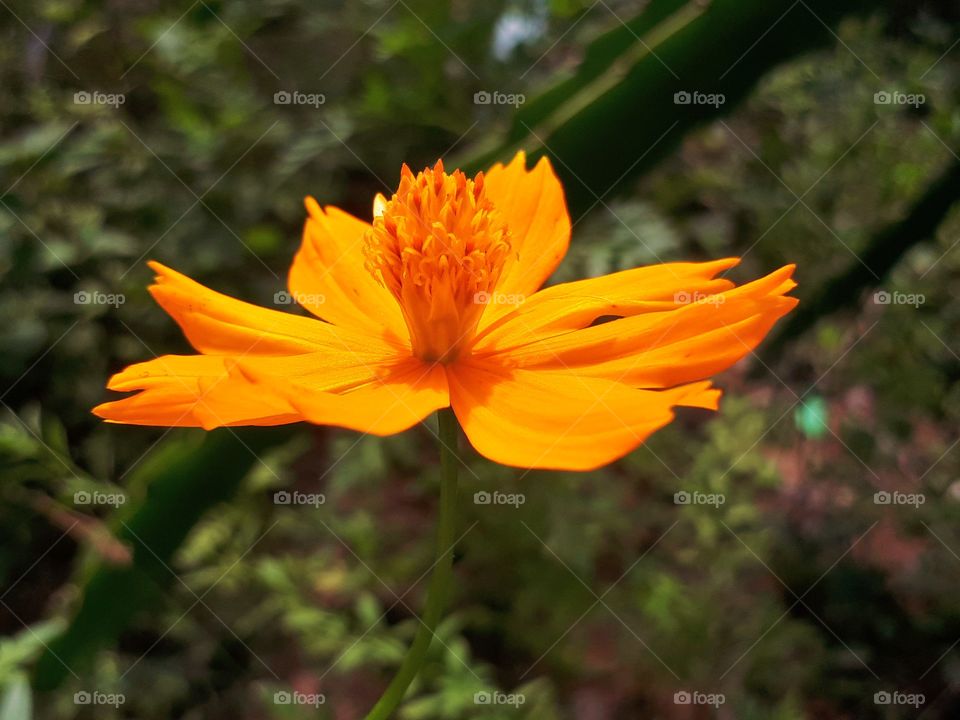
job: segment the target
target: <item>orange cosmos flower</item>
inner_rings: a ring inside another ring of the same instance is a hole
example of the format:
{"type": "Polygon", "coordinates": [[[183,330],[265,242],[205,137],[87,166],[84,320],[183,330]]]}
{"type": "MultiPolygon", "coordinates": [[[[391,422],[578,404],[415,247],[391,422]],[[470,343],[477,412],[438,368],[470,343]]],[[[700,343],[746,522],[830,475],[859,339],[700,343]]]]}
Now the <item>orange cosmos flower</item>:
{"type": "Polygon", "coordinates": [[[775,321],[794,307],[792,264],[741,287],[716,276],[739,260],[654,265],[540,289],[567,252],[571,226],[561,185],[546,157],[528,171],[523,152],[507,165],[498,164],[471,180],[458,170],[447,174],[441,162],[417,174],[404,165],[398,189],[391,198],[375,197],[372,224],[308,198],[304,237],[289,274],[289,294],[318,319],[259,307],[220,294],[157,262],[149,263],[158,275],[150,293],[177,322],[199,355],[170,355],[130,366],[110,379],[108,389],[139,393],[98,407],[93,412],[111,422],[145,425],[215,427],[313,422],[381,435],[402,432],[438,409],[451,406],[474,448],[489,459],[510,466],[579,470],[593,469],[625,454],[673,419],[675,405],[716,409],[720,393],[706,378],[729,367],[760,343],[775,321]]]}

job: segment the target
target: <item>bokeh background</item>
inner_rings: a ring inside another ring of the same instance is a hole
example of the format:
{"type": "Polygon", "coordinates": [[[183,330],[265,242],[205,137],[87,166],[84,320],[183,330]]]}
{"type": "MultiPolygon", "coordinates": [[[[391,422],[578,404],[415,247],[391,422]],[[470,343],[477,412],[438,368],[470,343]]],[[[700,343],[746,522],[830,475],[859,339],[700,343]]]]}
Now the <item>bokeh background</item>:
{"type": "Polygon", "coordinates": [[[482,168],[521,149],[550,156],[563,180],[575,223],[572,248],[556,279],[589,276],[647,263],[743,255],[739,281],[796,261],[801,305],[757,353],[717,379],[726,392],[720,414],[690,411],[622,461],[592,474],[525,472],[493,466],[465,445],[455,597],[421,676],[399,714],[404,720],[674,718],[952,718],[960,714],[960,449],[960,215],[951,207],[960,194],[959,7],[950,1],[610,0],[292,2],[1,0],[0,5],[0,706],[0,718],[361,718],[388,682],[414,633],[432,559],[438,471],[433,435],[422,427],[388,440],[310,426],[214,432],[104,426],[88,410],[106,398],[105,378],[126,364],[189,349],[175,325],[149,298],[147,259],[155,258],[222,292],[296,313],[280,294],[303,224],[305,194],[369,218],[372,195],[395,186],[401,162],[482,168]],[[474,492],[522,494],[522,506],[476,504],[474,492]],[[323,497],[323,504],[279,504],[283,491],[323,497]],[[718,502],[683,504],[681,492],[718,502]]]}

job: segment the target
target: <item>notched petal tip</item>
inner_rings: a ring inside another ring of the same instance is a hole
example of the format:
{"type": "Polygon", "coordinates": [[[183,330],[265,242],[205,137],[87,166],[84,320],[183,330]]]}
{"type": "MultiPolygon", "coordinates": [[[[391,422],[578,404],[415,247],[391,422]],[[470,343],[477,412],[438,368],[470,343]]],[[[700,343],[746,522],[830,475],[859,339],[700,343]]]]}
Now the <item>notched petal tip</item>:
{"type": "Polygon", "coordinates": [[[131,371],[131,366],[119,372],[112,375],[108,380],[105,389],[117,392],[128,392],[137,389],[137,378],[131,371]]]}
{"type": "Polygon", "coordinates": [[[155,278],[157,282],[161,282],[165,280],[174,280],[182,278],[189,280],[184,274],[166,265],[159,261],[150,259],[146,263],[154,272],[156,276],[155,278]]]}
{"type": "Polygon", "coordinates": [[[109,407],[113,402],[103,402],[91,409],[91,413],[96,416],[109,422],[113,422],[110,419],[109,407]]]}
{"type": "Polygon", "coordinates": [[[724,391],[713,386],[710,380],[690,384],[662,392],[667,393],[675,405],[715,411],[719,410],[719,403],[724,391]]]}
{"type": "Polygon", "coordinates": [[[519,164],[525,168],[527,163],[527,155],[525,151],[521,149],[516,152],[514,156],[507,165],[508,166],[512,165],[516,163],[519,164]]]}
{"type": "Polygon", "coordinates": [[[308,213],[310,213],[312,208],[319,207],[317,200],[311,195],[306,195],[303,199],[304,206],[308,213]]]}
{"type": "Polygon", "coordinates": [[[540,157],[530,172],[540,172],[545,173],[552,178],[557,178],[557,174],[552,161],[549,156],[545,154],[540,157]]]}

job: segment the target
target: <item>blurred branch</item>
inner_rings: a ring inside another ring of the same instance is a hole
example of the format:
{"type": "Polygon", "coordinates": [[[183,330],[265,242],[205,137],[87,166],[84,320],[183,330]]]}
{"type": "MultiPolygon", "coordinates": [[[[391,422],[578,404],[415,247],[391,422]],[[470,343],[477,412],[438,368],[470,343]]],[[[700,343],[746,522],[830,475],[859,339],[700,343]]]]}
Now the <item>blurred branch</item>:
{"type": "Polygon", "coordinates": [[[575,74],[564,79],[518,110],[505,140],[475,150],[461,165],[477,171],[509,156],[518,148],[530,148],[532,157],[549,154],[566,188],[568,203],[575,216],[587,211],[607,196],[630,187],[631,182],[673,152],[690,131],[730,113],[775,66],[820,46],[829,45],[837,37],[832,28],[848,15],[869,13],[889,4],[830,0],[713,0],[706,6],[681,0],[654,0],[640,15],[619,25],[590,44],[575,74]],[[712,104],[681,101],[676,94],[695,92],[723,99],[712,104]]]}
{"type": "Polygon", "coordinates": [[[128,566],[132,560],[132,554],[130,548],[115,537],[105,523],[99,519],[75,511],[41,493],[29,492],[28,497],[29,505],[39,514],[43,516],[53,525],[68,534],[79,544],[89,547],[106,563],[110,565],[128,566]]]}

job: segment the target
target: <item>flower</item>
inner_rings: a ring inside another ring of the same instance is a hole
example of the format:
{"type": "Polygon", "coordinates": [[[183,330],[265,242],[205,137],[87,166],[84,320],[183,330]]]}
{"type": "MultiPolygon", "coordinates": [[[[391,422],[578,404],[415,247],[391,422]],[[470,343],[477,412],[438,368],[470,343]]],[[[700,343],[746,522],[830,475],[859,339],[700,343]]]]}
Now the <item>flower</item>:
{"type": "Polygon", "coordinates": [[[471,444],[486,458],[510,466],[579,470],[592,469],[621,457],[673,419],[676,405],[717,409],[720,393],[706,378],[727,368],[754,349],[778,319],[794,307],[792,264],[740,287],[717,275],[737,264],[737,258],[698,263],[678,262],[638,268],[540,289],[567,252],[571,228],[562,188],[546,157],[529,170],[522,152],[507,165],[499,164],[471,179],[459,170],[447,174],[441,162],[416,174],[404,165],[396,194],[375,197],[371,223],[308,198],[304,238],[289,273],[288,294],[317,319],[251,305],[216,292],[154,261],[153,297],[175,319],[199,355],[166,355],[130,366],[110,379],[108,389],[138,393],[97,407],[92,412],[113,423],[203,427],[271,425],[305,421],[380,435],[402,432],[437,410],[451,406],[471,444]]]}

